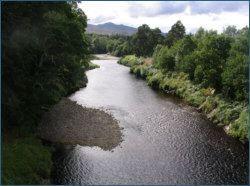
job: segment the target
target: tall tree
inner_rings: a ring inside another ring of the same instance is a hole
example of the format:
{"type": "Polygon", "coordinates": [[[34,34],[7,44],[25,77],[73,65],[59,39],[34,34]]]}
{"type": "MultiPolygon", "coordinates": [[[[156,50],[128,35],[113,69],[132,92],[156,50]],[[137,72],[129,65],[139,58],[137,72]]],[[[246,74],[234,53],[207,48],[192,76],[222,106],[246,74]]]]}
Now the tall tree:
{"type": "Polygon", "coordinates": [[[177,21],[171,28],[167,35],[165,39],[165,44],[169,47],[171,47],[174,43],[175,42],[183,38],[185,34],[185,28],[181,21],[177,21]]]}
{"type": "Polygon", "coordinates": [[[233,37],[233,38],[237,35],[237,31],[236,26],[227,26],[226,29],[223,30],[223,34],[225,34],[227,36],[233,37]]]}
{"type": "Polygon", "coordinates": [[[135,44],[136,46],[135,51],[137,56],[148,56],[150,52],[151,48],[151,46],[150,39],[149,39],[151,34],[151,30],[149,26],[145,24],[141,25],[143,26],[138,27],[138,30],[135,36],[135,44]]]}
{"type": "Polygon", "coordinates": [[[151,28],[147,25],[145,24],[139,27],[138,26],[138,31],[135,35],[134,37],[135,47],[135,52],[137,56],[152,56],[154,49],[158,43],[161,43],[163,39],[163,37],[159,28],[153,29],[149,29],[151,28]]]}
{"type": "Polygon", "coordinates": [[[225,95],[229,97],[240,101],[243,100],[248,101],[249,97],[249,29],[248,27],[244,27],[244,28],[238,31],[239,35],[237,35],[235,41],[232,45],[232,47],[230,51],[230,55],[225,66],[224,71],[222,74],[222,78],[223,92],[225,95]]]}
{"type": "Polygon", "coordinates": [[[205,31],[203,27],[201,27],[196,31],[195,36],[196,38],[201,39],[202,37],[205,33],[205,31]]]}
{"type": "Polygon", "coordinates": [[[2,75],[2,90],[3,126],[7,123],[16,124],[23,124],[38,117],[42,112],[41,107],[48,106],[58,101],[63,96],[84,85],[86,78],[84,71],[87,66],[88,50],[88,44],[84,33],[87,25],[87,17],[81,10],[77,8],[77,3],[65,2],[39,2],[2,2],[2,9],[2,75]],[[29,115],[33,112],[33,116],[29,115]]]}

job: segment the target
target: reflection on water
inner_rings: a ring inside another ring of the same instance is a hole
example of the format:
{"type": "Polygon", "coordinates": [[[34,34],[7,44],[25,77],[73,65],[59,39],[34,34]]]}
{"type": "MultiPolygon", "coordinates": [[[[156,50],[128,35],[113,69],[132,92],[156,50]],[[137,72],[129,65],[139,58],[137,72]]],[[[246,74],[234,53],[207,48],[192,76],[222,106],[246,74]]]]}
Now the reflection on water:
{"type": "Polygon", "coordinates": [[[59,145],[54,156],[54,163],[53,180],[55,184],[248,184],[248,150],[241,144],[237,141],[225,135],[222,129],[218,128],[180,100],[171,96],[167,96],[157,92],[149,88],[144,80],[137,79],[129,73],[129,68],[116,64],[116,60],[96,60],[92,62],[101,65],[100,69],[91,70],[87,73],[89,81],[87,87],[82,89],[71,96],[70,98],[87,107],[98,108],[110,113],[119,121],[119,125],[124,128],[123,133],[123,142],[111,151],[105,151],[97,147],[85,147],[78,145],[74,146],[66,145],[59,145]]]}

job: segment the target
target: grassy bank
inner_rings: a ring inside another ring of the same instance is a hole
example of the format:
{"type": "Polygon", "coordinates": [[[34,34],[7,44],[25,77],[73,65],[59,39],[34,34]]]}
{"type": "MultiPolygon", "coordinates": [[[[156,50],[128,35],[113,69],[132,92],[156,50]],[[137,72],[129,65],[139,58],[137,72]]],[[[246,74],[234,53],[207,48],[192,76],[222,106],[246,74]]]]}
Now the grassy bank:
{"type": "Polygon", "coordinates": [[[88,70],[95,69],[96,68],[100,68],[100,66],[96,64],[94,64],[91,62],[89,62],[88,66],[88,70]]]}
{"type": "Polygon", "coordinates": [[[23,185],[32,184],[46,184],[44,185],[50,184],[50,173],[52,164],[51,155],[53,151],[53,148],[42,144],[41,140],[31,135],[28,137],[16,138],[9,141],[4,141],[2,144],[2,185],[15,185],[19,184],[23,185]]]}
{"type": "Polygon", "coordinates": [[[2,60],[1,77],[2,83],[1,102],[2,114],[1,121],[2,143],[2,184],[47,184],[49,179],[51,164],[51,148],[43,144],[35,135],[37,125],[39,124],[44,113],[49,110],[51,106],[59,102],[61,98],[66,96],[85,86],[87,82],[85,71],[94,66],[89,64],[90,57],[89,44],[85,30],[87,26],[87,17],[84,13],[78,6],[78,2],[48,2],[44,1],[38,2],[21,2],[6,2],[2,3],[2,60]]]}
{"type": "Polygon", "coordinates": [[[155,89],[160,89],[167,93],[173,94],[185,100],[191,105],[195,107],[200,111],[204,112],[211,121],[217,125],[223,127],[226,133],[241,140],[244,144],[249,141],[249,107],[247,102],[242,102],[232,101],[228,99],[224,99],[223,94],[217,93],[215,89],[211,88],[201,88],[201,84],[193,84],[190,80],[188,74],[181,72],[165,72],[153,67],[151,58],[138,58],[134,56],[130,55],[122,58],[117,63],[130,67],[130,72],[136,75],[136,76],[144,78],[148,83],[148,85],[155,89]]]}

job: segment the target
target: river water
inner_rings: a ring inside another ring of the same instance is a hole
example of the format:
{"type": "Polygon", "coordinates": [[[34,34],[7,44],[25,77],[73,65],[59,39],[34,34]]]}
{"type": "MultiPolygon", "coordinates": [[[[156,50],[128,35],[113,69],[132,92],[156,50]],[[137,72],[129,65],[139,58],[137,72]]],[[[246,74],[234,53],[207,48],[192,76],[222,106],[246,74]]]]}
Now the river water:
{"type": "Polygon", "coordinates": [[[137,78],[129,73],[129,68],[121,65],[117,64],[117,60],[95,60],[92,62],[100,65],[100,69],[96,69],[86,72],[89,80],[87,87],[79,90],[69,98],[86,107],[102,109],[111,114],[119,121],[119,125],[125,129],[122,130],[123,136],[123,142],[111,151],[105,151],[98,147],[85,147],[78,145],[59,145],[54,155],[53,184],[72,184],[77,185],[90,184],[156,184],[160,185],[179,184],[248,184],[249,166],[249,160],[248,149],[239,142],[227,136],[222,129],[217,127],[209,121],[203,115],[199,113],[179,99],[153,90],[147,86],[146,81],[137,78]]]}

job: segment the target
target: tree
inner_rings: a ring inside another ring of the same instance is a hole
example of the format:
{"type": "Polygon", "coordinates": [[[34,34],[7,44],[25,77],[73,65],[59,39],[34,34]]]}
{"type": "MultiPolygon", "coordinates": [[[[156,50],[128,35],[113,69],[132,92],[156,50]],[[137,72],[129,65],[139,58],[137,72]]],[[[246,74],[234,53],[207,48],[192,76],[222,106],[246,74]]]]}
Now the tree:
{"type": "Polygon", "coordinates": [[[151,50],[152,50],[150,40],[151,30],[149,26],[145,24],[139,27],[138,26],[138,30],[135,36],[135,46],[136,44],[135,52],[137,56],[150,56],[151,50]]]}
{"type": "Polygon", "coordinates": [[[223,88],[222,88],[224,95],[233,99],[239,100],[239,101],[243,100],[248,101],[249,97],[249,52],[248,54],[249,48],[249,29],[248,27],[244,27],[244,28],[238,31],[239,35],[236,36],[235,41],[232,45],[232,47],[229,53],[230,55],[225,66],[224,70],[222,74],[222,84],[223,88]]]}
{"type": "Polygon", "coordinates": [[[177,21],[171,28],[167,35],[165,39],[165,44],[169,47],[171,47],[174,43],[175,42],[183,38],[185,34],[185,28],[183,24],[182,25],[181,21],[177,21]]]}
{"type": "Polygon", "coordinates": [[[233,37],[233,38],[237,35],[237,31],[236,26],[227,26],[226,29],[223,30],[223,34],[227,35],[225,36],[233,37]]]}
{"type": "Polygon", "coordinates": [[[161,34],[161,30],[159,28],[153,29],[149,29],[151,28],[147,25],[145,24],[139,27],[138,26],[138,30],[134,37],[135,48],[135,52],[137,56],[152,56],[154,49],[158,43],[159,43],[162,41],[163,37],[161,34]]]}
{"type": "Polygon", "coordinates": [[[163,42],[164,38],[160,29],[158,28],[154,28],[156,29],[151,29],[150,39],[150,43],[152,48],[155,48],[157,44],[159,44],[163,42]]]}
{"type": "Polygon", "coordinates": [[[197,46],[192,37],[192,35],[186,35],[181,41],[180,46],[178,48],[176,58],[176,65],[179,69],[179,66],[184,57],[185,56],[191,53],[195,50],[197,46]]]}
{"type": "Polygon", "coordinates": [[[202,37],[205,33],[205,31],[203,27],[200,27],[195,34],[195,38],[199,39],[203,38],[202,37]]]}
{"type": "MultiPolygon", "coordinates": [[[[188,74],[189,74],[189,78],[192,80],[193,80],[195,76],[195,72],[198,62],[199,64],[200,58],[200,52],[195,50],[195,51],[189,54],[184,56],[180,64],[180,65],[179,69],[184,72],[188,74]]],[[[199,68],[201,68],[200,66],[199,68]]],[[[199,79],[201,79],[200,77],[199,79]]]]}
{"type": "Polygon", "coordinates": [[[173,50],[167,48],[169,47],[165,46],[158,45],[156,48],[154,55],[154,59],[155,63],[154,65],[158,68],[164,71],[173,71],[175,67],[175,59],[174,55],[173,50]]]}
{"type": "Polygon", "coordinates": [[[157,63],[161,54],[161,50],[163,47],[163,45],[159,44],[154,48],[154,50],[152,58],[152,64],[155,66],[157,66],[157,63]]]}
{"type": "Polygon", "coordinates": [[[84,33],[87,23],[87,17],[81,10],[77,8],[76,3],[60,2],[4,2],[2,5],[2,77],[2,107],[3,109],[2,126],[6,126],[6,123],[14,125],[34,124],[36,120],[42,113],[41,107],[46,107],[56,102],[62,97],[80,87],[86,83],[86,77],[84,72],[88,64],[87,62],[89,51],[88,52],[89,45],[85,34],[84,33]]]}
{"type": "MultiPolygon", "coordinates": [[[[200,65],[201,68],[203,73],[202,78],[197,78],[200,80],[198,81],[196,80],[197,83],[201,83],[205,87],[213,87],[217,89],[221,89],[221,74],[226,63],[226,61],[229,55],[230,45],[231,40],[223,35],[207,35],[209,36],[204,36],[203,41],[203,46],[200,50],[197,57],[198,61],[197,60],[197,65],[200,65]],[[215,79],[214,76],[218,76],[215,79]]],[[[199,77],[201,76],[199,73],[199,77]]]]}

